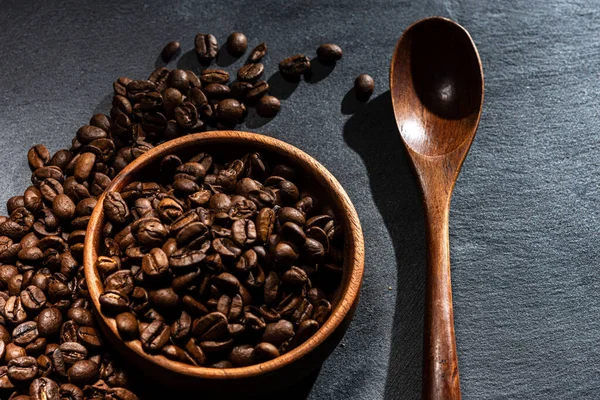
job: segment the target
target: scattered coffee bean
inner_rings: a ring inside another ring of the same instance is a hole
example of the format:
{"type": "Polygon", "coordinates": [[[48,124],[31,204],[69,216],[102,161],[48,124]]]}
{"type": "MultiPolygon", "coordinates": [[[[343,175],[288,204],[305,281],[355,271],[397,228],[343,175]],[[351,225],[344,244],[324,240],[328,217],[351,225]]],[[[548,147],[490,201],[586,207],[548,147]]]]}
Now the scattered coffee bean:
{"type": "Polygon", "coordinates": [[[306,56],[302,54],[298,54],[287,58],[279,63],[279,69],[284,76],[291,78],[298,78],[310,69],[310,59],[306,56]]]}
{"type": "Polygon", "coordinates": [[[161,57],[163,61],[167,63],[179,52],[180,48],[180,43],[176,41],[170,41],[172,42],[167,43],[163,49],[161,53],[161,57]]]}
{"type": "Polygon", "coordinates": [[[343,53],[341,47],[335,44],[324,44],[319,46],[317,50],[317,56],[320,61],[325,64],[331,64],[341,59],[343,53]]]}
{"type": "Polygon", "coordinates": [[[268,95],[260,98],[256,106],[256,110],[258,115],[266,118],[271,118],[277,115],[280,109],[280,100],[273,96],[268,95]]]}
{"type": "Polygon", "coordinates": [[[374,90],[374,81],[372,77],[366,74],[361,74],[355,79],[354,86],[356,96],[358,100],[364,102],[368,100],[372,94],[374,90]]]}
{"type": "Polygon", "coordinates": [[[232,32],[228,37],[226,43],[227,49],[229,53],[233,56],[238,57],[242,55],[246,51],[247,45],[247,40],[246,36],[242,33],[238,32],[232,32]]]}
{"type": "Polygon", "coordinates": [[[238,81],[244,81],[251,82],[256,80],[262,76],[264,72],[264,65],[259,62],[253,63],[247,64],[238,69],[237,75],[238,81]]]}
{"type": "Polygon", "coordinates": [[[266,43],[262,43],[258,45],[250,52],[248,59],[248,63],[255,63],[261,61],[262,59],[266,54],[268,49],[266,43]]]}
{"type": "Polygon", "coordinates": [[[208,34],[198,34],[195,39],[195,50],[198,58],[201,63],[206,64],[210,63],[216,56],[218,52],[218,44],[217,40],[214,35],[208,34]]]}

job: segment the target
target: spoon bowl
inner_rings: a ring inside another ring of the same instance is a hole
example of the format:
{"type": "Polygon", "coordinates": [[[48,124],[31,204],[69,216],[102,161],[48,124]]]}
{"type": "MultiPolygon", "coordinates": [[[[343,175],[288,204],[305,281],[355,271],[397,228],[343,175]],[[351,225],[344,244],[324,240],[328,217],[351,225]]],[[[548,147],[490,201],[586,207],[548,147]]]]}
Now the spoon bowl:
{"type": "Polygon", "coordinates": [[[435,17],[420,21],[408,28],[397,45],[391,68],[391,85],[393,94],[402,104],[395,103],[395,113],[403,139],[416,152],[424,155],[435,156],[450,153],[474,136],[478,124],[483,96],[483,74],[479,57],[474,44],[467,31],[459,25],[449,20],[435,17]]]}
{"type": "Polygon", "coordinates": [[[427,235],[428,247],[426,275],[427,279],[424,324],[423,399],[456,400],[461,398],[452,303],[448,222],[451,195],[462,165],[474,138],[479,122],[483,100],[483,71],[477,50],[468,32],[461,26],[446,18],[435,17],[422,20],[409,27],[398,42],[391,64],[390,83],[394,113],[401,136],[420,182],[427,223],[427,235]]]}

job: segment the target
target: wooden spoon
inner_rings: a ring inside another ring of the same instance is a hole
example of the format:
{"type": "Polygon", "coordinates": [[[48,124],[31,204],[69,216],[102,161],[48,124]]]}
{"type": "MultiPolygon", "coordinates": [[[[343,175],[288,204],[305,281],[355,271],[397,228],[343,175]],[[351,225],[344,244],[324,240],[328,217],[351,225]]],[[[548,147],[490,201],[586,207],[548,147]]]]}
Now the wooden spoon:
{"type": "Polygon", "coordinates": [[[451,288],[448,222],[451,195],[462,164],[472,143],[479,123],[483,100],[483,71],[477,50],[468,32],[462,27],[449,19],[434,17],[422,20],[409,27],[398,42],[391,64],[390,83],[394,112],[399,130],[420,182],[426,214],[428,247],[427,276],[424,328],[423,399],[461,399],[454,327],[451,288]]]}

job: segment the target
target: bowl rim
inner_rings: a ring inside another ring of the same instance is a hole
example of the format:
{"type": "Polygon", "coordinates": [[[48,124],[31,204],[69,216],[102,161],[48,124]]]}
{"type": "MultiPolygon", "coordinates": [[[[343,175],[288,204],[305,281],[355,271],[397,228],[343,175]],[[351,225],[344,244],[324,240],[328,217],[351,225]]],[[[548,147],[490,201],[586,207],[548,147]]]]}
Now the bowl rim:
{"type": "Polygon", "coordinates": [[[168,141],[147,151],[128,165],[114,177],[109,186],[99,198],[88,223],[85,237],[83,258],[85,275],[94,310],[101,323],[110,330],[115,338],[146,361],[176,373],[197,378],[218,380],[247,378],[274,372],[297,361],[321,345],[342,323],[358,299],[364,273],[364,242],[361,225],[355,209],[349,197],[337,179],[322,165],[311,156],[296,147],[277,139],[260,134],[241,131],[211,131],[191,134],[168,141]],[[296,348],[272,360],[249,366],[224,369],[195,366],[168,359],[161,355],[151,355],[142,350],[139,341],[123,341],[118,334],[114,320],[104,315],[100,309],[99,299],[101,283],[95,265],[97,254],[97,247],[100,242],[98,225],[103,219],[103,201],[106,194],[127,179],[130,174],[151,164],[158,158],[178,151],[190,144],[196,145],[203,142],[210,144],[224,142],[228,142],[253,144],[294,159],[305,168],[310,168],[314,174],[324,178],[322,184],[329,187],[338,197],[348,224],[351,228],[344,231],[347,238],[344,250],[345,258],[351,253],[351,260],[345,260],[344,267],[349,266],[350,270],[347,286],[327,320],[313,336],[296,348]],[[351,250],[345,248],[349,245],[351,250]]]}

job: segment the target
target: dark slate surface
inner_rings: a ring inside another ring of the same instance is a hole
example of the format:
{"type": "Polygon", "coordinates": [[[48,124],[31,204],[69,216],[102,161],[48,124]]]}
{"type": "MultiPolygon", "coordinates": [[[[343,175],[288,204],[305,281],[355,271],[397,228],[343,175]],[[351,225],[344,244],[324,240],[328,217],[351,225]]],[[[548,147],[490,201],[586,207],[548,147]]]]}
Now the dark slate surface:
{"type": "Polygon", "coordinates": [[[284,99],[280,115],[269,123],[252,117],[244,128],[281,138],[313,155],[334,173],[346,188],[360,215],[366,239],[366,272],[360,305],[345,340],[323,367],[310,394],[311,399],[410,399],[419,398],[425,249],[423,215],[418,193],[394,126],[388,87],[388,65],[396,40],[411,22],[430,15],[445,15],[463,24],[472,34],[484,63],[486,94],[479,132],[456,187],[451,214],[451,242],[456,331],[464,399],[597,399],[600,383],[599,286],[597,233],[599,221],[598,109],[600,65],[598,4],[581,0],[529,1],[430,0],[426,1],[237,1],[229,5],[219,1],[158,2],[4,1],[0,1],[0,114],[1,202],[25,189],[30,177],[24,154],[33,143],[43,142],[53,150],[64,147],[94,112],[108,112],[112,81],[121,74],[143,79],[154,68],[160,48],[169,40],[182,40],[184,54],[175,64],[198,69],[192,50],[195,33],[212,32],[222,42],[233,29],[247,33],[251,46],[268,41],[267,72],[270,77],[283,57],[300,52],[311,54],[323,41],[341,44],[345,56],[333,70],[322,68],[315,79],[275,90],[284,99]],[[368,72],[376,79],[376,93],[367,105],[358,105],[347,93],[356,74],[368,72]]]}

